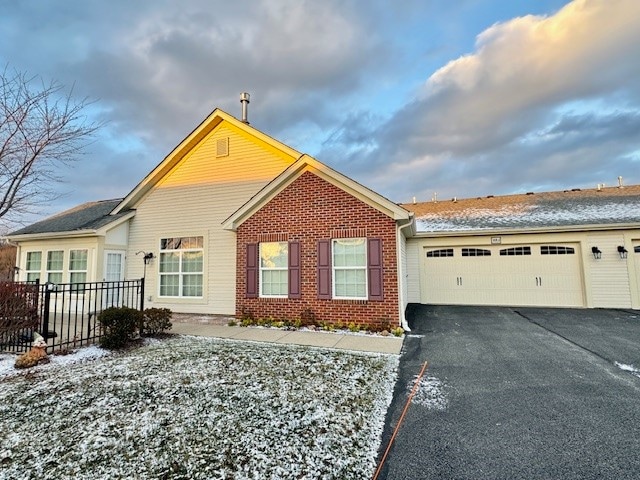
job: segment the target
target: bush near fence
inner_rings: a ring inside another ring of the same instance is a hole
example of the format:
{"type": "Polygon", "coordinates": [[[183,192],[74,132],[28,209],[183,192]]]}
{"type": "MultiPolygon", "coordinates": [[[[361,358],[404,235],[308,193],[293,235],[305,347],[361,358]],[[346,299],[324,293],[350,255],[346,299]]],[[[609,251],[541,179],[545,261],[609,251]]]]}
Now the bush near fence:
{"type": "MultiPolygon", "coordinates": [[[[126,306],[139,310],[144,310],[144,279],[107,282],[95,282],[75,284],[43,284],[24,282],[0,282],[0,352],[20,353],[30,350],[34,331],[40,332],[48,343],[47,352],[51,352],[73,348],[99,341],[103,333],[96,316],[110,306],[126,306]]],[[[142,334],[142,318],[139,327],[142,334]]]]}
{"type": "Polygon", "coordinates": [[[38,299],[39,285],[35,283],[0,282],[0,342],[5,343],[11,341],[13,337],[19,334],[22,330],[36,328],[38,325],[38,299]]]}

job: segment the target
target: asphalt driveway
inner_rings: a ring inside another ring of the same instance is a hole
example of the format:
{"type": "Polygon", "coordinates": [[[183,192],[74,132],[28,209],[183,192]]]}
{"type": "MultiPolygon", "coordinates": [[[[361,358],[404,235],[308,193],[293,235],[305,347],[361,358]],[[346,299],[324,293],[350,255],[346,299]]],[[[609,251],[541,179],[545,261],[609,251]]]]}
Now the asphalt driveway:
{"type": "Polygon", "coordinates": [[[384,449],[400,416],[414,381],[424,361],[430,363],[398,434],[379,479],[588,479],[595,478],[640,479],[640,311],[480,307],[411,306],[409,318],[413,330],[405,340],[400,367],[400,375],[383,438],[384,449]]]}

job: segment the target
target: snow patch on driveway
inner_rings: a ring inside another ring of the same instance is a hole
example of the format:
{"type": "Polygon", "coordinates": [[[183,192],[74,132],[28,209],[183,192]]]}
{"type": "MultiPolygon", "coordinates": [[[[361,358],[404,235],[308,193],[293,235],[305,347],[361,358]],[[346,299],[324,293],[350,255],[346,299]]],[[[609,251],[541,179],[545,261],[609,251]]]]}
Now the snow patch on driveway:
{"type": "Polygon", "coordinates": [[[623,364],[619,362],[615,362],[615,365],[622,370],[627,371],[636,376],[640,378],[640,369],[632,365],[623,364]]]}
{"type": "MultiPolygon", "coordinates": [[[[414,395],[411,403],[423,406],[431,410],[445,410],[448,405],[448,397],[446,393],[446,386],[439,378],[432,376],[424,376],[421,379],[414,395]]],[[[407,386],[407,394],[409,396],[415,384],[417,378],[417,374],[407,386]]]]}

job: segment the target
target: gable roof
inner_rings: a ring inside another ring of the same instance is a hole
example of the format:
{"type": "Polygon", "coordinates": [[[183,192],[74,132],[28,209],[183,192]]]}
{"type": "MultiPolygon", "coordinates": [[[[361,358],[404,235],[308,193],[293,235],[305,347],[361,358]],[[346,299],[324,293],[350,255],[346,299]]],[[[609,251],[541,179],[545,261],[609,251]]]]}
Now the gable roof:
{"type": "Polygon", "coordinates": [[[263,133],[246,123],[217,108],[206,118],[159,163],[113,210],[114,215],[129,208],[135,208],[136,204],[181,161],[186,154],[223,122],[227,122],[237,130],[249,135],[270,147],[296,160],[301,153],[263,133]]]}
{"type": "Polygon", "coordinates": [[[577,189],[553,192],[483,197],[411,204],[404,204],[405,208],[410,208],[415,212],[418,233],[477,232],[512,230],[562,230],[592,228],[605,228],[629,226],[640,228],[640,185],[631,186],[581,190],[577,189]]]}
{"type": "Polygon", "coordinates": [[[228,218],[223,223],[223,228],[234,231],[246,220],[305,172],[310,171],[316,175],[350,194],[397,221],[411,222],[413,218],[412,213],[404,208],[322,163],[305,153],[296,162],[291,165],[262,189],[228,218]]]}
{"type": "Polygon", "coordinates": [[[62,236],[95,234],[106,227],[113,226],[131,217],[134,213],[133,211],[123,211],[115,216],[109,214],[123,199],[114,199],[86,203],[47,218],[43,220],[13,232],[6,236],[10,239],[24,239],[31,236],[36,237],[45,235],[50,236],[62,236]]]}

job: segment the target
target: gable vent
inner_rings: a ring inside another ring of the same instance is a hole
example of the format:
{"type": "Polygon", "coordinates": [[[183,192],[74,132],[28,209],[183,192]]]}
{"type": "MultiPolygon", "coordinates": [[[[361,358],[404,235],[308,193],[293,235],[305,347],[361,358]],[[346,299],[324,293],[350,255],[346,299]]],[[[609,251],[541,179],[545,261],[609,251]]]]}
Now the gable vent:
{"type": "Polygon", "coordinates": [[[230,155],[229,154],[229,139],[228,137],[224,137],[217,140],[216,145],[216,157],[221,157],[230,155]]]}

